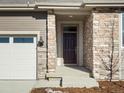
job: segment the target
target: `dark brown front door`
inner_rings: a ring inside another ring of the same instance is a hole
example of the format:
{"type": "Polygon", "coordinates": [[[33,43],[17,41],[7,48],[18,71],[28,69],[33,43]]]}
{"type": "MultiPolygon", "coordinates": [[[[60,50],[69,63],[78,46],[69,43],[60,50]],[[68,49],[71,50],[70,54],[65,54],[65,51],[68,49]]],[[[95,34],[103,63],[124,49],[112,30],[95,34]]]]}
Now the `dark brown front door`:
{"type": "Polygon", "coordinates": [[[63,50],[64,64],[76,64],[77,62],[77,54],[76,56],[77,52],[76,48],[77,46],[77,26],[66,26],[65,28],[64,26],[63,33],[63,50]]]}

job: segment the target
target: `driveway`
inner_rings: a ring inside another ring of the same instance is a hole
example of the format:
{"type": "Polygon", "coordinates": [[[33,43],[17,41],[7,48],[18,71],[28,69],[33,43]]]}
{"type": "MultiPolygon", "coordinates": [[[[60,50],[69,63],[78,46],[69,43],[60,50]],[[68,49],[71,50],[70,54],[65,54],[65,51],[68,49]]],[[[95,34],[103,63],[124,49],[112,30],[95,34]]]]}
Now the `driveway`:
{"type": "Polygon", "coordinates": [[[33,80],[35,81],[31,80],[33,81],[29,80],[31,81],[27,80],[21,80],[23,81],[19,80],[0,80],[0,93],[31,93],[29,92],[33,89],[31,88],[47,87],[61,87],[59,85],[59,81],[54,81],[40,80],[33,80]]]}
{"type": "Polygon", "coordinates": [[[29,93],[34,86],[36,82],[37,81],[11,81],[7,80],[5,81],[1,80],[0,83],[0,93],[29,93]]]}
{"type": "MultiPolygon", "coordinates": [[[[60,87],[60,80],[56,79],[58,80],[49,80],[51,81],[45,80],[31,80],[33,81],[29,80],[31,81],[27,80],[21,80],[23,81],[19,80],[0,80],[0,93],[30,93],[30,91],[34,88],[53,87],[60,87]]],[[[80,77],[76,78],[69,78],[65,77],[67,78],[63,78],[63,87],[86,87],[90,88],[91,87],[96,87],[94,86],[98,87],[98,83],[95,79],[89,78],[78,78],[80,77]]]]}

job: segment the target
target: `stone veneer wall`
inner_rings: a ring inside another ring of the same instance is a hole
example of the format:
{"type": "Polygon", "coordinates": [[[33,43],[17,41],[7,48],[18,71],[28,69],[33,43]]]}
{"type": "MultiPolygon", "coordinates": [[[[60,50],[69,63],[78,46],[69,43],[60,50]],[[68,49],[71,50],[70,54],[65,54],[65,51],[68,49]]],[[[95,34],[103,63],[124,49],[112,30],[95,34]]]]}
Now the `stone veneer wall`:
{"type": "Polygon", "coordinates": [[[38,62],[37,65],[38,63],[37,67],[38,73],[37,77],[38,79],[42,79],[45,78],[46,70],[51,71],[55,71],[56,63],[57,56],[57,52],[56,37],[56,19],[54,14],[52,14],[48,13],[47,18],[47,25],[46,22],[45,23],[45,27],[42,23],[42,28],[45,28],[44,31],[44,33],[48,33],[46,34],[48,35],[44,34],[44,36],[42,31],[40,36],[44,37],[43,38],[43,40],[48,39],[45,41],[47,44],[48,45],[44,45],[43,47],[37,47],[38,62]],[[48,32],[46,32],[46,26],[48,27],[47,28],[48,32]],[[46,67],[47,66],[49,67],[46,67]]]}
{"type": "Polygon", "coordinates": [[[121,64],[120,69],[121,72],[120,79],[124,80],[124,48],[121,48],[121,62],[120,66],[121,64]]]}
{"type": "MultiPolygon", "coordinates": [[[[123,80],[124,80],[124,47],[122,43],[123,42],[120,42],[120,79],[123,80]]],[[[123,20],[124,16],[124,15],[121,15],[122,19],[121,17],[122,22],[121,20],[122,24],[121,22],[122,25],[120,34],[122,35],[124,33],[122,33],[124,30],[123,23],[124,25],[124,18],[123,20]]],[[[122,41],[123,40],[119,40],[121,41],[122,41]]],[[[124,38],[120,38],[122,39],[124,38]]],[[[121,36],[120,35],[120,37],[121,37],[121,36]]]]}
{"type": "Polygon", "coordinates": [[[93,36],[92,38],[93,34],[93,17],[91,14],[90,16],[86,16],[88,17],[84,19],[86,19],[84,23],[86,24],[84,24],[83,39],[83,58],[84,66],[90,70],[92,71],[93,69],[93,49],[92,51],[93,45],[93,36]]]}
{"type": "Polygon", "coordinates": [[[48,71],[55,71],[56,66],[57,54],[57,46],[56,42],[57,44],[56,39],[56,18],[54,14],[48,14],[48,19],[47,17],[48,25],[48,71]]]}
{"type": "Polygon", "coordinates": [[[44,42],[44,45],[41,47],[37,47],[37,54],[38,58],[37,61],[38,59],[37,68],[37,74],[38,72],[37,77],[39,79],[44,79],[45,77],[46,72],[47,68],[48,65],[48,71],[55,71],[56,63],[57,53],[56,38],[56,22],[55,15],[53,14],[49,14],[48,12],[47,19],[48,20],[44,20],[44,24],[42,24],[42,30],[44,31],[40,32],[40,37],[41,35],[44,42]],[[47,33],[46,31],[46,26],[48,31],[47,33]],[[48,58],[47,56],[48,54],[48,58]]]}
{"type": "MultiPolygon", "coordinates": [[[[107,56],[110,56],[111,48],[111,43],[112,45],[111,38],[112,28],[113,26],[114,28],[113,29],[114,33],[113,31],[114,36],[113,34],[114,42],[114,54],[113,52],[114,58],[113,60],[115,63],[116,59],[118,63],[117,64],[118,66],[119,60],[119,14],[117,13],[93,13],[93,59],[94,71],[93,69],[94,77],[97,79],[107,79],[107,73],[108,75],[109,71],[105,70],[105,66],[103,65],[103,61],[109,64],[110,60],[109,62],[110,58],[107,56]],[[114,22],[114,26],[113,25],[113,21],[114,22]]],[[[119,71],[115,73],[113,79],[118,79],[119,77],[119,71]]]]}
{"type": "Polygon", "coordinates": [[[37,78],[40,79],[44,79],[45,78],[46,68],[46,60],[47,62],[46,57],[46,48],[38,47],[37,49],[38,61],[37,65],[38,64],[37,66],[38,74],[37,78]]]}

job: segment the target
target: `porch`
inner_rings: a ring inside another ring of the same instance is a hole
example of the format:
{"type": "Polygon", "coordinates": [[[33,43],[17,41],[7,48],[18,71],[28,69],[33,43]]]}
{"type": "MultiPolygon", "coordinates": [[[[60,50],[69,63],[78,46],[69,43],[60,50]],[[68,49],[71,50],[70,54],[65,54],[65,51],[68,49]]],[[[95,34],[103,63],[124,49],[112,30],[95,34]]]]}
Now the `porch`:
{"type": "MultiPolygon", "coordinates": [[[[93,70],[93,64],[92,41],[92,32],[90,29],[92,25],[90,21],[91,20],[86,20],[88,16],[86,15],[80,15],[82,14],[77,15],[72,13],[71,17],[70,14],[56,14],[56,16],[54,16],[54,21],[51,21],[51,25],[53,22],[56,23],[54,26],[56,30],[54,30],[55,35],[53,38],[53,32],[49,32],[50,37],[51,37],[48,41],[50,41],[48,44],[48,50],[52,49],[50,50],[52,51],[48,52],[48,72],[46,75],[46,79],[51,82],[52,81],[59,81],[59,85],[63,87],[91,87],[98,86],[98,84],[95,79],[91,77],[93,70]],[[53,59],[55,60],[51,60],[51,56],[53,59]],[[51,39],[52,38],[53,39],[51,42],[51,39]],[[52,45],[51,43],[52,42],[52,45]]],[[[53,20],[53,18],[50,19],[53,20]]]]}
{"type": "Polygon", "coordinates": [[[59,82],[59,86],[64,87],[93,87],[98,86],[98,85],[97,81],[93,78],[92,77],[91,72],[87,69],[83,67],[76,65],[66,65],[64,66],[57,66],[55,72],[50,72],[46,74],[46,78],[49,82],[54,81],[54,82],[57,81],[59,82]]]}
{"type": "Polygon", "coordinates": [[[90,73],[92,73],[87,69],[83,67],[75,65],[66,65],[64,66],[57,66],[55,72],[51,72],[47,73],[47,77],[52,77],[50,78],[59,77],[70,77],[74,78],[75,76],[75,78],[79,77],[88,78],[90,77],[90,73]],[[74,75],[74,73],[75,73],[75,74],[74,75]]]}
{"type": "MultiPolygon", "coordinates": [[[[91,27],[89,26],[93,24],[90,23],[90,19],[89,21],[86,20],[88,16],[79,14],[79,15],[74,14],[73,13],[71,17],[70,14],[57,14],[51,17],[53,18],[47,18],[52,20],[50,20],[50,25],[54,23],[55,23],[53,27],[54,27],[54,31],[51,31],[47,32],[49,33],[48,40],[48,65],[47,63],[48,68],[49,69],[47,69],[49,73],[46,74],[46,78],[49,80],[54,79],[62,79],[63,82],[61,82],[63,86],[67,86],[62,83],[67,80],[71,82],[74,81],[78,82],[82,81],[82,78],[88,79],[91,78],[90,76],[94,69],[93,70],[93,65],[92,40],[92,33],[90,29],[91,27]],[[84,68],[88,68],[90,70],[88,70],[84,68]],[[53,32],[54,32],[54,36],[53,37],[53,32]],[[90,72],[91,70],[92,72],[90,72]],[[76,76],[75,74],[76,72],[76,76]]],[[[78,83],[77,84],[78,86],[78,83]]]]}

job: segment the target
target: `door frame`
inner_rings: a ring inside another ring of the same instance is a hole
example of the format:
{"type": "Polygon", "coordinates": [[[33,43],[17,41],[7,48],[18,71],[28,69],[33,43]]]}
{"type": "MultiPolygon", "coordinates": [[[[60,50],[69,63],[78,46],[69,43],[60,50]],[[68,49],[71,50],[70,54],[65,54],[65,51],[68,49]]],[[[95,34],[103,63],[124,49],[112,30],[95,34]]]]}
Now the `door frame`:
{"type": "Polygon", "coordinates": [[[77,25],[78,29],[77,34],[77,64],[76,65],[82,66],[83,65],[83,22],[81,21],[58,21],[57,26],[57,65],[60,66],[64,65],[63,52],[63,34],[62,25],[77,25]],[[81,51],[82,51],[82,52],[78,52],[81,51]]]}
{"type": "MultiPolygon", "coordinates": [[[[66,26],[74,26],[77,27],[77,29],[76,32],[74,32],[76,34],[76,47],[78,45],[78,40],[77,39],[78,39],[78,31],[79,31],[79,25],[78,24],[61,24],[62,36],[63,38],[62,38],[62,42],[64,38],[64,34],[65,33],[63,29],[64,27],[66,27],[66,26]]],[[[78,63],[77,63],[77,57],[79,56],[77,55],[77,51],[76,51],[76,56],[75,56],[76,57],[76,63],[70,63],[70,64],[66,64],[65,62],[64,65],[77,65],[78,63]]],[[[62,43],[63,44],[63,47],[64,47],[64,42],[62,43]]],[[[63,55],[64,55],[64,51],[63,51],[63,55]]],[[[69,32],[66,32],[69,33],[69,32]]],[[[61,48],[64,49],[64,48],[61,48]]],[[[77,48],[77,47],[76,48],[77,48]]],[[[76,49],[77,50],[77,49],[76,49]]],[[[64,58],[64,57],[63,58],[64,58]]]]}

